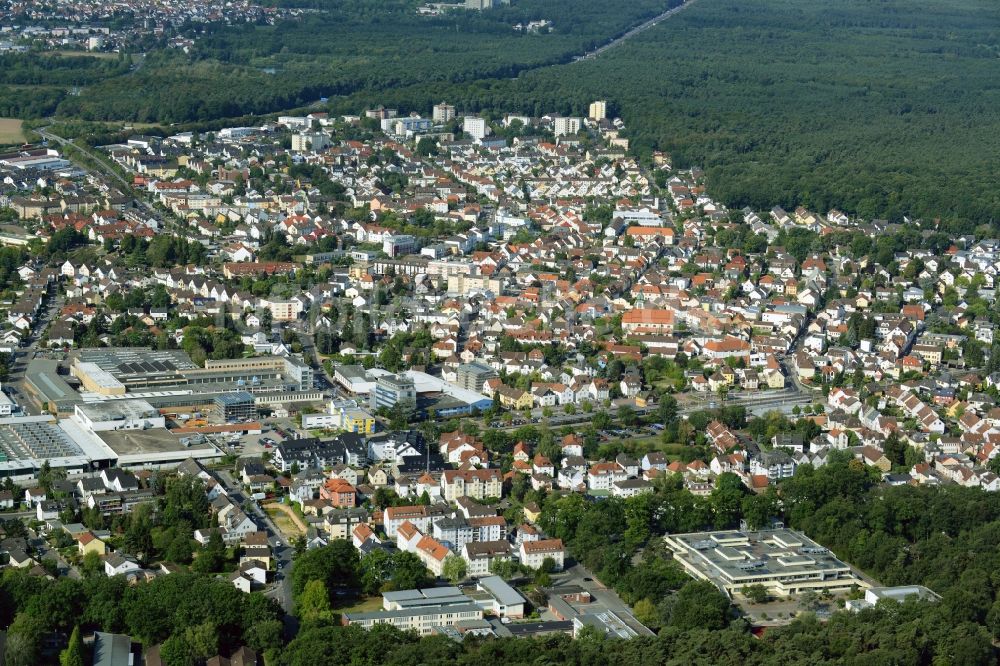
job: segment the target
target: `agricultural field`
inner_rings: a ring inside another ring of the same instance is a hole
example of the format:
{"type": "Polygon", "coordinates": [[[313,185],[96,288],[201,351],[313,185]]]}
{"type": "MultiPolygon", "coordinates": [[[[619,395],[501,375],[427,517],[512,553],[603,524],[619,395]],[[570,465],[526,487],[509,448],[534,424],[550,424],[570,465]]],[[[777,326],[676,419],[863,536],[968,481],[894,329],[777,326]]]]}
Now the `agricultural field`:
{"type": "Polygon", "coordinates": [[[67,57],[88,57],[107,60],[116,60],[120,57],[118,53],[112,52],[84,51],[72,50],[65,49],[67,50],[61,50],[47,51],[42,53],[67,57]]]}
{"type": "Polygon", "coordinates": [[[24,142],[25,138],[22,127],[22,120],[14,118],[0,118],[0,145],[19,144],[24,142]]]}

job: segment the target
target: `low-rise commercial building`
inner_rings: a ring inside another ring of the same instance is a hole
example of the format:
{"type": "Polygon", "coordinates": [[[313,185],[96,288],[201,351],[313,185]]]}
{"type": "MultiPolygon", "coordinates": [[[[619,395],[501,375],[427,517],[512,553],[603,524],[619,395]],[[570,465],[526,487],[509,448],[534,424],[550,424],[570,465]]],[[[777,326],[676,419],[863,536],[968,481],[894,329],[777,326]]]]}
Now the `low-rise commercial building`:
{"type": "Polygon", "coordinates": [[[850,566],[841,561],[828,550],[802,534],[788,529],[780,529],[757,532],[747,532],[734,530],[670,535],[664,538],[675,558],[691,576],[712,582],[728,594],[740,592],[744,586],[762,584],[772,595],[784,597],[809,591],[845,592],[856,586],[869,587],[866,583],[854,573],[850,566]]]}
{"type": "Polygon", "coordinates": [[[938,601],[942,598],[930,589],[920,585],[907,585],[905,586],[883,587],[874,587],[867,589],[862,599],[853,599],[845,601],[845,608],[855,612],[872,607],[882,600],[893,600],[901,603],[909,598],[915,598],[920,600],[934,602],[938,601]]]}
{"type": "Polygon", "coordinates": [[[482,619],[484,611],[501,618],[521,618],[524,614],[525,599],[513,588],[497,576],[488,576],[479,581],[475,590],[464,591],[457,587],[451,586],[394,591],[383,593],[383,610],[367,613],[345,613],[342,617],[343,625],[358,625],[368,630],[377,624],[390,624],[404,630],[412,629],[423,635],[428,635],[441,629],[482,619]]]}
{"type": "Polygon", "coordinates": [[[214,404],[216,411],[224,421],[242,421],[257,418],[257,411],[254,397],[251,393],[244,391],[236,391],[229,393],[224,393],[215,397],[214,404]]]}
{"type": "Polygon", "coordinates": [[[483,618],[483,610],[478,606],[470,601],[466,603],[450,605],[433,605],[395,610],[385,610],[366,613],[343,613],[342,624],[346,626],[355,625],[368,630],[378,624],[389,624],[401,630],[414,630],[421,635],[431,635],[436,628],[453,626],[462,621],[479,620],[483,618]]]}
{"type": "Polygon", "coordinates": [[[330,401],[326,412],[302,415],[302,426],[306,429],[332,429],[367,435],[374,434],[376,423],[373,415],[361,407],[353,400],[343,400],[341,401],[330,401]]]}
{"type": "Polygon", "coordinates": [[[150,428],[165,428],[165,418],[148,402],[144,400],[117,400],[115,401],[79,404],[75,408],[75,417],[89,430],[95,432],[115,430],[144,430],[150,428]]]}
{"type": "Polygon", "coordinates": [[[366,395],[371,393],[375,385],[375,380],[362,365],[338,365],[334,367],[334,379],[349,392],[356,395],[361,394],[366,395]]]}

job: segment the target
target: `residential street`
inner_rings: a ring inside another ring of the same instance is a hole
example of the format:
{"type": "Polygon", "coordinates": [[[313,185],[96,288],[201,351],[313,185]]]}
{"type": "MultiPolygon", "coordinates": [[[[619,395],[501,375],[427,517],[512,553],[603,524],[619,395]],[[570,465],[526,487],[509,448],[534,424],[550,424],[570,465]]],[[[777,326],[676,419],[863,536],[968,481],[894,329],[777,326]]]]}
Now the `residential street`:
{"type": "Polygon", "coordinates": [[[285,626],[287,635],[293,635],[297,627],[297,619],[293,614],[293,602],[290,576],[293,564],[294,548],[286,542],[280,531],[269,517],[256,502],[247,497],[239,484],[228,470],[214,470],[217,476],[235,503],[249,508],[253,518],[268,536],[268,540],[276,559],[276,569],[274,573],[274,582],[269,585],[264,593],[279,602],[285,612],[285,626]]]}

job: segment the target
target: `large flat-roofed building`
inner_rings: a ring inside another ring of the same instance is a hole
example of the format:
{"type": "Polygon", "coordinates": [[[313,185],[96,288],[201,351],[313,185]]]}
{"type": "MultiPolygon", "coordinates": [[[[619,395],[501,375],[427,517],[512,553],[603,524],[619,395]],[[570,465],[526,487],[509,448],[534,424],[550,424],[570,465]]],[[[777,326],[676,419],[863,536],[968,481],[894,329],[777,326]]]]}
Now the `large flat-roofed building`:
{"type": "Polygon", "coordinates": [[[298,359],[290,357],[272,356],[270,357],[257,357],[242,359],[208,360],[204,370],[216,373],[227,373],[233,375],[236,380],[253,381],[254,378],[266,373],[284,379],[292,390],[301,391],[308,391],[314,388],[314,373],[311,367],[298,359]]]}
{"type": "Polygon", "coordinates": [[[380,624],[389,624],[401,630],[414,630],[421,635],[431,635],[436,628],[453,626],[460,622],[472,620],[482,620],[484,611],[472,601],[466,603],[451,605],[432,605],[416,608],[408,608],[396,610],[386,610],[363,613],[343,613],[342,624],[346,626],[353,625],[368,629],[380,624]]]}
{"type": "Polygon", "coordinates": [[[60,469],[72,474],[89,470],[93,464],[104,467],[115,459],[114,453],[80,432],[76,437],[72,429],[57,425],[53,417],[46,415],[0,419],[0,478],[28,479],[36,476],[38,471],[46,461],[53,469],[60,469]]]}
{"type": "Polygon", "coordinates": [[[748,585],[761,584],[772,594],[783,597],[812,590],[817,591],[844,592],[855,586],[869,587],[851,568],[826,549],[799,532],[787,529],[779,529],[757,532],[733,530],[669,535],[665,537],[666,544],[673,552],[675,559],[694,577],[712,582],[730,595],[748,585]]]}
{"type": "Polygon", "coordinates": [[[458,587],[450,586],[392,591],[383,593],[383,609],[388,611],[404,609],[422,608],[430,606],[459,605],[470,603],[470,599],[464,595],[458,587]]]}
{"type": "Polygon", "coordinates": [[[223,453],[203,438],[196,442],[188,441],[164,428],[164,418],[144,400],[113,400],[96,403],[81,403],[71,416],[58,421],[50,415],[0,417],[0,478],[23,480],[36,478],[44,463],[73,475],[112,466],[129,467],[172,466],[188,458],[211,459],[220,457],[223,453]]]}
{"type": "Polygon", "coordinates": [[[334,367],[334,379],[352,394],[369,394],[374,389],[375,381],[363,366],[359,365],[339,365],[334,367]]]}
{"type": "Polygon", "coordinates": [[[75,405],[83,401],[79,394],[58,371],[59,367],[59,362],[55,360],[35,358],[28,365],[25,375],[27,389],[44,408],[60,415],[68,415],[73,413],[75,405]]]}
{"type": "Polygon", "coordinates": [[[302,427],[306,429],[336,429],[361,434],[369,435],[375,432],[375,419],[370,413],[363,409],[353,400],[331,400],[325,413],[302,414],[302,427]]]}
{"type": "MultiPolygon", "coordinates": [[[[182,350],[155,350],[148,348],[98,348],[75,351],[70,365],[71,374],[79,378],[84,393],[106,397],[114,397],[134,393],[167,392],[185,390],[195,393],[207,393],[240,390],[255,394],[309,392],[314,389],[314,375],[311,367],[296,358],[277,356],[216,360],[207,360],[204,368],[200,368],[182,350]]],[[[215,396],[207,395],[204,404],[212,404],[215,396]]]]}
{"type": "Polygon", "coordinates": [[[39,154],[31,154],[23,156],[3,158],[0,162],[4,165],[22,171],[27,170],[46,171],[63,170],[72,168],[72,163],[62,158],[55,151],[51,151],[45,155],[39,154]]]}
{"type": "Polygon", "coordinates": [[[855,612],[875,606],[880,600],[891,600],[901,603],[910,598],[914,598],[922,601],[933,602],[940,601],[941,597],[930,589],[920,585],[906,585],[891,587],[877,587],[869,588],[862,599],[854,599],[845,601],[845,608],[855,612]]]}
{"type": "Polygon", "coordinates": [[[125,385],[110,373],[95,363],[89,362],[83,362],[76,365],[76,375],[80,380],[83,389],[102,395],[123,395],[127,392],[125,385]]]}
{"type": "Polygon", "coordinates": [[[416,392],[421,396],[421,410],[428,410],[433,409],[437,416],[448,418],[487,409],[492,406],[492,399],[474,390],[468,390],[458,385],[420,371],[408,370],[401,374],[412,381],[416,392]]]}
{"type": "Polygon", "coordinates": [[[369,629],[379,623],[390,624],[403,630],[413,629],[422,635],[432,634],[435,628],[452,626],[458,622],[471,620],[482,619],[484,610],[473,599],[466,595],[457,587],[448,586],[420,589],[413,589],[387,592],[383,594],[383,610],[369,613],[345,613],[342,621],[344,625],[357,625],[369,629]]]}
{"type": "Polygon", "coordinates": [[[523,618],[526,600],[520,593],[498,576],[487,576],[477,581],[477,588],[491,596],[493,607],[489,609],[498,617],[523,618]]]}
{"type": "Polygon", "coordinates": [[[105,371],[126,387],[126,391],[144,387],[176,384],[181,371],[198,369],[197,366],[183,350],[155,350],[145,347],[133,348],[98,348],[78,350],[71,355],[71,374],[79,378],[82,386],[86,386],[83,375],[96,368],[105,371]]]}
{"type": "Polygon", "coordinates": [[[146,400],[118,400],[105,402],[78,404],[75,408],[75,415],[84,426],[94,432],[113,430],[142,430],[150,428],[165,428],[165,417],[146,400]]]}
{"type": "Polygon", "coordinates": [[[343,616],[343,625],[359,625],[367,630],[380,623],[390,624],[404,630],[413,629],[424,636],[442,628],[465,622],[482,619],[485,610],[499,617],[523,618],[526,599],[496,575],[481,579],[475,591],[451,586],[383,592],[383,610],[369,613],[348,613],[343,616]]]}
{"type": "MultiPolygon", "coordinates": [[[[142,430],[109,430],[96,433],[91,433],[101,446],[113,452],[115,456],[115,465],[121,468],[171,467],[189,458],[197,460],[209,460],[221,457],[224,454],[205,438],[196,435],[182,436],[173,431],[160,428],[142,430]]],[[[75,419],[67,419],[60,423],[62,427],[73,423],[75,419]]]]}

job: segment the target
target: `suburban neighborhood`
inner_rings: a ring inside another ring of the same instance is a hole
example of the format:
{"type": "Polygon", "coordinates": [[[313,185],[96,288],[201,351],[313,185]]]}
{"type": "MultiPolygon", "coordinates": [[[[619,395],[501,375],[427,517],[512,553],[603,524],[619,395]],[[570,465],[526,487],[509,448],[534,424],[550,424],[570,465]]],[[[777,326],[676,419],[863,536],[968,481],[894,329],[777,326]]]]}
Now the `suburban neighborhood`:
{"type": "MultiPolygon", "coordinates": [[[[620,507],[627,515],[663,495],[714,508],[714,519],[683,509],[690,528],[653,537],[633,553],[636,563],[670,562],[693,580],[707,581],[758,627],[781,626],[806,611],[863,608],[885,598],[939,599],[925,586],[886,586],[780,520],[779,487],[829,465],[844,465],[880,486],[951,486],[1000,491],[1000,347],[993,343],[1000,240],[928,233],[885,221],[854,219],[838,211],[730,210],[714,199],[699,168],[676,168],[665,152],[641,161],[629,154],[622,122],[595,100],[588,117],[468,116],[443,101],[420,116],[380,107],[337,118],[321,112],[206,132],[130,136],[88,149],[85,167],[52,142],[0,155],[3,392],[0,396],[1,564],[38,577],[120,577],[133,587],[193,571],[273,602],[271,621],[330,619],[366,630],[380,624],[461,641],[470,636],[598,635],[627,639],[653,635],[662,622],[650,598],[605,581],[567,544],[566,507],[620,507]],[[355,570],[303,578],[321,561],[353,561],[355,570]],[[738,520],[717,508],[734,493],[736,506],[762,507],[738,520]]],[[[172,645],[98,632],[87,643],[154,663],[172,645]]],[[[263,663],[264,643],[234,653],[205,655],[209,663],[263,663]]]]}

